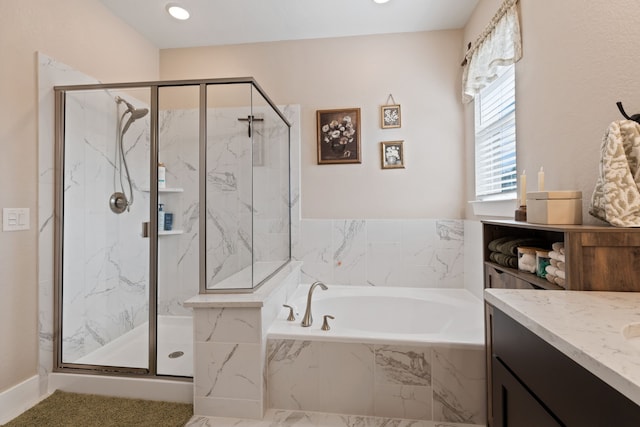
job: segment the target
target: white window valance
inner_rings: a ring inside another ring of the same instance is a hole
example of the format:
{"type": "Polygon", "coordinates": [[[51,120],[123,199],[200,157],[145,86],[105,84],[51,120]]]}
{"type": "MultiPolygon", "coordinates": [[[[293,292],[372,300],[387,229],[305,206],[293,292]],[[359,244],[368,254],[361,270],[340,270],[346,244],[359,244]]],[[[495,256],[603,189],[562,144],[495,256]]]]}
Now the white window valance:
{"type": "Polygon", "coordinates": [[[502,5],[488,26],[469,49],[465,55],[462,86],[463,90],[463,102],[467,103],[472,101],[475,95],[485,86],[497,78],[499,68],[513,64],[522,57],[522,44],[517,6],[518,0],[506,0],[502,5]]]}

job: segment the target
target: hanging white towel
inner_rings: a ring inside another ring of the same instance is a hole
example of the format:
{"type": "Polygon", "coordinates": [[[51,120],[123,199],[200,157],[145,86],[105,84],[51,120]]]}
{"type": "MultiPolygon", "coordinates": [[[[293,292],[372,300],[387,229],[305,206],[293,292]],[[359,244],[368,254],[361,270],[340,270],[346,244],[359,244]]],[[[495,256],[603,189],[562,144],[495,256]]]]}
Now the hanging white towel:
{"type": "Polygon", "coordinates": [[[640,227],[640,193],[639,189],[640,181],[640,124],[631,120],[613,121],[606,130],[601,147],[601,158],[598,177],[589,209],[590,214],[615,226],[622,227],[640,227]]]}

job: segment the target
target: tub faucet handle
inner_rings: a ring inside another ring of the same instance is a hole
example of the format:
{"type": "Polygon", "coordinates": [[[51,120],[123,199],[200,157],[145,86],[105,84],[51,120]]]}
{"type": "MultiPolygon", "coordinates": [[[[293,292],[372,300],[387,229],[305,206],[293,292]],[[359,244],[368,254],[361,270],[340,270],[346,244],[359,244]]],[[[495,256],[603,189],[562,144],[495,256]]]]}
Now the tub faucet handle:
{"type": "Polygon", "coordinates": [[[335,317],[331,315],[324,315],[323,323],[321,329],[327,331],[331,329],[328,322],[328,319],[335,319],[335,317]]]}
{"type": "Polygon", "coordinates": [[[283,307],[289,308],[289,314],[287,318],[288,321],[293,321],[297,320],[295,318],[294,307],[290,305],[284,304],[283,303],[283,307]]]}

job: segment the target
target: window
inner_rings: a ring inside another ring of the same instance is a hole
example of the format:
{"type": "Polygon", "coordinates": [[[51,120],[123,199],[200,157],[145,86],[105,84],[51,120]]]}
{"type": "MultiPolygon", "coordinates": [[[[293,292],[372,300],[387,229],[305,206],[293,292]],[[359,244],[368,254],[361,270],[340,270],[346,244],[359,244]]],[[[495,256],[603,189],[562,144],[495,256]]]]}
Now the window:
{"type": "Polygon", "coordinates": [[[514,65],[501,68],[498,78],[482,89],[475,97],[475,162],[476,200],[515,199],[517,186],[515,114],[515,76],[514,65]]]}

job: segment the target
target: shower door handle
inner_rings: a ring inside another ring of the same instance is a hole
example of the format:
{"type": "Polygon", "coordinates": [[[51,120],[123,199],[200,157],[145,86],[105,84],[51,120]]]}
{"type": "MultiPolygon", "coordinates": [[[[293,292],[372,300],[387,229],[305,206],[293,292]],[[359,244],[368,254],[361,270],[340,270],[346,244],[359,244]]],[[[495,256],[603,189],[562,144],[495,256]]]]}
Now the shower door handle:
{"type": "Polygon", "coordinates": [[[148,222],[143,222],[142,225],[142,237],[144,238],[148,238],[149,236],[149,227],[150,223],[148,222]]]}

